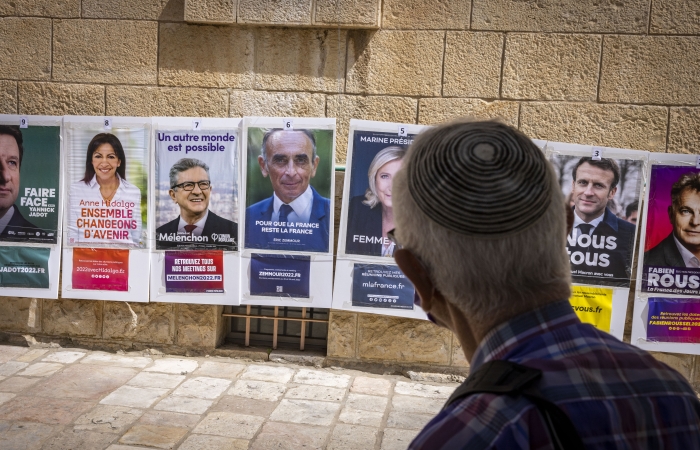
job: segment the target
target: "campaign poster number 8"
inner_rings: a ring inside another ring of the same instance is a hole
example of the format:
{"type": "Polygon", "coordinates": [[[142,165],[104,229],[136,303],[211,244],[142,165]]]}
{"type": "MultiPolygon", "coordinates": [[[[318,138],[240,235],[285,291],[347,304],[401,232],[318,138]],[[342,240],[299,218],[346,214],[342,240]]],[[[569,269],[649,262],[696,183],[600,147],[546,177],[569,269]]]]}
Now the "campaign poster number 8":
{"type": "Polygon", "coordinates": [[[156,117],[153,121],[153,155],[151,177],[152,211],[155,247],[151,254],[150,301],[204,304],[238,305],[239,269],[240,265],[238,228],[239,216],[238,192],[239,168],[238,162],[240,119],[208,118],[178,118],[156,117]]]}
{"type": "Polygon", "coordinates": [[[151,118],[65,116],[64,121],[64,137],[67,159],[67,172],[65,177],[65,188],[68,194],[65,208],[64,243],[62,293],[63,297],[123,301],[148,302],[149,264],[148,197],[149,150],[151,141],[151,118]]]}

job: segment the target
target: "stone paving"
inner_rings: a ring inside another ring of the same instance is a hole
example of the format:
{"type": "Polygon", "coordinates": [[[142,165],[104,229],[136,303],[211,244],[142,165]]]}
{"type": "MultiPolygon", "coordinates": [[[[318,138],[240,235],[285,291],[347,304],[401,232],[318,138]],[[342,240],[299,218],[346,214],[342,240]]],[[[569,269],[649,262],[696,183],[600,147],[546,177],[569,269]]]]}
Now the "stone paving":
{"type": "Polygon", "coordinates": [[[53,450],[90,449],[124,450],[153,448],[190,450],[247,449],[369,449],[386,450],[403,449],[439,409],[457,384],[418,382],[396,375],[378,375],[336,368],[323,368],[215,357],[176,357],[143,353],[115,354],[77,349],[34,348],[0,345],[0,450],[49,449],[53,450]]]}

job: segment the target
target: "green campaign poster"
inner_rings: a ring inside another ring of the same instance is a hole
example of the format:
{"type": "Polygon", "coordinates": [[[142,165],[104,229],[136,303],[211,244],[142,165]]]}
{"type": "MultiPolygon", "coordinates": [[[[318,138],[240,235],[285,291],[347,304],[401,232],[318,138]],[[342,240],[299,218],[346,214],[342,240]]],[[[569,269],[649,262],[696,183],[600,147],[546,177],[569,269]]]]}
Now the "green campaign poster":
{"type": "Polygon", "coordinates": [[[48,264],[50,253],[50,248],[3,246],[0,249],[0,287],[25,288],[38,288],[49,289],[49,271],[48,264]]]}
{"type": "Polygon", "coordinates": [[[60,169],[60,126],[30,126],[24,129],[18,126],[0,125],[0,190],[0,241],[55,244],[57,240],[59,209],[60,169]]]}

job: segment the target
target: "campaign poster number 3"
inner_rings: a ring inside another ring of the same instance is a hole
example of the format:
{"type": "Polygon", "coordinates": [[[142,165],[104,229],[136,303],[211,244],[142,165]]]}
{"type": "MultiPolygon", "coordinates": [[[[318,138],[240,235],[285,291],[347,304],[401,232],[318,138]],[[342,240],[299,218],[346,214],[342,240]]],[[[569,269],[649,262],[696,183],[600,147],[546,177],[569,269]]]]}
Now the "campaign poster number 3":
{"type": "Polygon", "coordinates": [[[607,158],[596,160],[589,156],[578,156],[562,154],[553,154],[550,158],[557,174],[561,188],[574,214],[573,228],[567,239],[567,248],[570,258],[572,278],[575,283],[625,287],[629,287],[636,232],[640,189],[641,185],[643,164],[642,160],[607,158]]]}

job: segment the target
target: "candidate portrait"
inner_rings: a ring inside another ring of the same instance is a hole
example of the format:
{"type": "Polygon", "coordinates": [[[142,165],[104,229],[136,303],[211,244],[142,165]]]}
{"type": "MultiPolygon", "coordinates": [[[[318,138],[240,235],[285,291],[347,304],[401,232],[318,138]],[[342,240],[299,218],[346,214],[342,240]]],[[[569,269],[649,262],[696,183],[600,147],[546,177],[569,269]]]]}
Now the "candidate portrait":
{"type": "Polygon", "coordinates": [[[700,207],[700,173],[685,173],[673,185],[671,189],[671,204],[668,208],[668,217],[672,227],[672,232],[663,240],[644,254],[644,266],[684,267],[700,268],[700,207]]]}
{"type": "Polygon", "coordinates": [[[387,233],[395,227],[394,222],[392,195],[393,178],[402,165],[402,161],[406,153],[406,149],[398,146],[389,146],[379,151],[372,160],[367,171],[368,179],[368,186],[364,194],[351,198],[349,205],[346,246],[347,253],[375,256],[384,256],[391,257],[395,249],[394,243],[387,237],[387,233]]]}
{"type": "Polygon", "coordinates": [[[179,207],[179,216],[157,228],[156,233],[156,249],[191,248],[219,248],[229,250],[237,250],[237,239],[238,227],[237,223],[219,216],[210,210],[210,200],[215,187],[210,178],[209,166],[201,160],[193,158],[182,158],[172,165],[169,171],[169,178],[170,188],[168,192],[171,199],[179,207]]]}
{"type": "Polygon", "coordinates": [[[260,153],[257,159],[259,169],[263,177],[269,179],[273,192],[271,196],[250,206],[246,210],[245,244],[246,248],[277,249],[322,252],[327,252],[329,247],[330,211],[330,200],[320,195],[310,184],[311,179],[315,177],[320,161],[316,147],[316,140],[311,130],[294,130],[270,129],[263,135],[260,153]]]}
{"type": "Polygon", "coordinates": [[[127,160],[123,145],[117,136],[111,133],[99,133],[90,139],[85,156],[85,167],[82,179],[71,184],[69,194],[69,243],[74,244],[87,242],[94,243],[122,243],[130,245],[141,245],[142,224],[141,209],[141,191],[136,185],[126,180],[126,172],[127,160]],[[119,220],[101,220],[103,214],[109,218],[113,217],[119,220]],[[111,216],[110,211],[119,211],[118,215],[111,216]]]}
{"type": "Polygon", "coordinates": [[[18,126],[0,125],[0,240],[24,240],[27,234],[37,232],[39,228],[24,218],[15,203],[20,191],[20,172],[24,151],[22,134],[18,126]]]}
{"type": "Polygon", "coordinates": [[[601,274],[607,279],[616,280],[629,279],[631,272],[631,260],[634,246],[635,226],[629,222],[616,216],[612,209],[620,180],[620,167],[615,160],[608,158],[594,160],[590,157],[581,157],[573,168],[571,189],[574,214],[573,228],[568,238],[567,248],[569,252],[572,271],[572,275],[590,276],[594,273],[601,274]]]}

